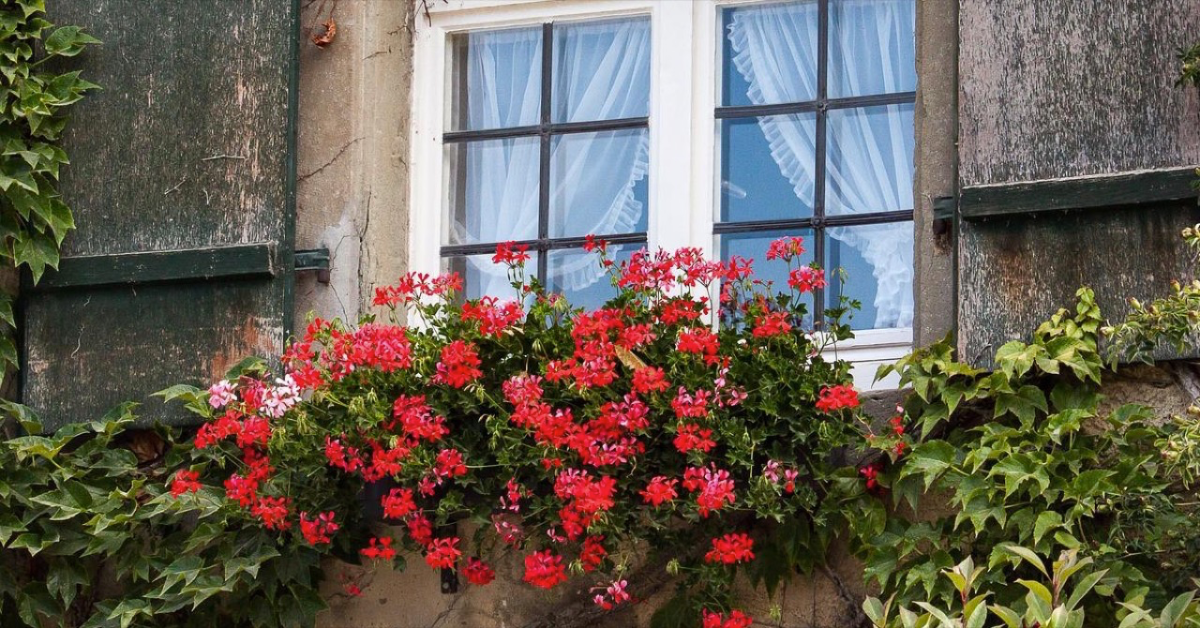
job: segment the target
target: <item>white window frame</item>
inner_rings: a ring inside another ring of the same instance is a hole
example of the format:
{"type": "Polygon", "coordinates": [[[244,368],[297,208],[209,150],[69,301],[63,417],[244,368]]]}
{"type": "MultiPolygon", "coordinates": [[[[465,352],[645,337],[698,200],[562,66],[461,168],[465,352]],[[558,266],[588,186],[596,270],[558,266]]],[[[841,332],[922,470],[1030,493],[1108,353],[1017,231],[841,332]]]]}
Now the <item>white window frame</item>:
{"type": "MultiPolygon", "coordinates": [[[[764,0],[452,0],[428,4],[428,18],[418,14],[414,39],[413,120],[410,159],[410,190],[408,248],[410,270],[435,274],[441,272],[446,206],[443,142],[450,104],[450,36],[477,29],[540,25],[549,19],[568,20],[647,15],[651,21],[651,78],[649,120],[649,206],[647,247],[671,250],[687,246],[699,247],[708,255],[714,255],[713,215],[718,185],[716,169],[717,131],[715,113],[721,50],[717,47],[720,9],[726,6],[758,3],[764,0]]],[[[905,355],[912,347],[912,328],[857,331],[855,339],[839,343],[830,351],[853,364],[855,380],[861,389],[895,389],[895,379],[873,383],[875,367],[905,355]]]]}

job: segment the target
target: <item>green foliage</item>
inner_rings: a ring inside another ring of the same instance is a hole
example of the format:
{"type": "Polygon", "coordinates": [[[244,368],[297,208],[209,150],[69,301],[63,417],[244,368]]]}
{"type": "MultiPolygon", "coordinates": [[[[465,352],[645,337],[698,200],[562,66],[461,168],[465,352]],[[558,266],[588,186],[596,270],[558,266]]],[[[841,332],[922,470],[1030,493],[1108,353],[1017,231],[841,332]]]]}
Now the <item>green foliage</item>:
{"type": "MultiPolygon", "coordinates": [[[[1119,360],[1151,362],[1155,349],[1166,346],[1181,354],[1192,345],[1191,336],[1200,330],[1200,279],[1185,284],[1175,281],[1171,282],[1169,295],[1144,304],[1136,299],[1129,299],[1131,313],[1120,324],[1104,327],[1103,332],[1108,339],[1110,361],[1114,366],[1119,360]]],[[[1184,228],[1181,234],[1195,261],[1200,261],[1200,225],[1184,228]]]]}
{"type": "Polygon", "coordinates": [[[1192,87],[1200,88],[1200,42],[1188,48],[1180,48],[1177,54],[1180,64],[1179,76],[1176,83],[1177,87],[1191,86],[1192,87]]]}
{"type": "MultiPolygon", "coordinates": [[[[1009,573],[1037,575],[1033,556],[1077,552],[1106,575],[1095,583],[1095,592],[1112,599],[1139,595],[1157,607],[1189,587],[1199,560],[1200,535],[1183,523],[1195,517],[1195,504],[1179,470],[1197,459],[1185,441],[1173,464],[1162,465],[1165,449],[1179,428],[1159,422],[1150,408],[1133,405],[1104,410],[1099,389],[1103,364],[1097,341],[1101,318],[1091,290],[1081,289],[1074,313],[1060,311],[1035,331],[1029,344],[1015,340],[998,349],[993,373],[982,372],[955,361],[948,341],[914,353],[883,373],[894,370],[915,392],[906,409],[910,422],[921,427],[926,439],[879,477],[893,492],[894,505],[927,514],[929,501],[944,499],[945,513],[935,517],[891,516],[860,543],[868,577],[902,602],[920,600],[926,605],[949,604],[962,592],[951,585],[963,574],[940,578],[961,556],[987,567],[969,578],[1001,604],[1014,603],[1029,595],[1028,587],[1009,573]]],[[[1092,614],[1092,621],[1115,621],[1115,602],[1092,614]]],[[[1053,625],[1080,625],[1059,617],[1053,625]]],[[[977,621],[967,612],[968,626],[977,621]]]]}
{"type": "Polygon", "coordinates": [[[4,408],[13,419],[0,427],[26,434],[0,443],[0,531],[0,626],[127,627],[293,626],[312,625],[316,613],[325,607],[315,588],[320,579],[319,553],[310,547],[283,544],[278,536],[249,521],[240,509],[228,503],[218,491],[207,489],[179,500],[164,488],[172,469],[193,469],[207,474],[204,465],[190,463],[190,446],[173,444],[176,435],[165,430],[133,431],[132,405],[121,406],[102,419],[85,424],[71,424],[47,436],[30,409],[4,401],[4,408]]]}
{"type": "MultiPolygon", "coordinates": [[[[1017,579],[1016,569],[1002,567],[996,575],[989,574],[994,568],[976,567],[971,557],[942,572],[954,591],[954,599],[944,606],[921,601],[915,604],[920,610],[915,612],[903,606],[895,606],[896,616],[892,615],[895,599],[891,598],[886,602],[870,596],[863,604],[863,610],[873,628],[982,628],[986,625],[1008,628],[1078,628],[1087,625],[1087,611],[1083,603],[1086,597],[1106,579],[1107,571],[1095,568],[1091,558],[1081,558],[1076,550],[1065,550],[1049,568],[1038,554],[1028,548],[1010,545],[999,549],[1025,566],[1037,570],[1033,579],[1017,579]],[[996,598],[995,591],[981,587],[981,582],[1014,581],[1026,592],[1013,606],[988,602],[996,598]]],[[[1173,598],[1157,615],[1143,608],[1140,596],[1135,595],[1120,603],[1117,619],[1106,625],[1122,628],[1180,628],[1200,626],[1200,612],[1192,591],[1173,598]]]]}
{"type": "MultiPolygon", "coordinates": [[[[64,111],[96,86],[82,79],[78,71],[50,71],[56,60],[77,56],[88,45],[100,42],[75,26],[54,27],[45,17],[44,0],[0,0],[0,255],[15,268],[27,267],[36,283],[48,267],[57,269],[62,241],[75,226],[72,213],[56,190],[61,166],[69,163],[67,155],[58,144],[67,121],[64,111]]],[[[12,300],[10,295],[0,293],[0,369],[5,365],[17,366],[17,356],[13,339],[12,300]]]]}

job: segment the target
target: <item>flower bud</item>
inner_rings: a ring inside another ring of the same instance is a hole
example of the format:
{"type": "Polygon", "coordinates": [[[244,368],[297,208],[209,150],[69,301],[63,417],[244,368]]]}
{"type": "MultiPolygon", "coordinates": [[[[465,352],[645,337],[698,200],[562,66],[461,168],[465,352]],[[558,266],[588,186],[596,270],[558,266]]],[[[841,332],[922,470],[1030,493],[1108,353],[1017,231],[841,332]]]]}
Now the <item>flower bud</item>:
{"type": "Polygon", "coordinates": [[[670,575],[675,576],[679,574],[680,570],[680,564],[678,559],[672,559],[667,563],[666,568],[666,572],[670,575]]]}

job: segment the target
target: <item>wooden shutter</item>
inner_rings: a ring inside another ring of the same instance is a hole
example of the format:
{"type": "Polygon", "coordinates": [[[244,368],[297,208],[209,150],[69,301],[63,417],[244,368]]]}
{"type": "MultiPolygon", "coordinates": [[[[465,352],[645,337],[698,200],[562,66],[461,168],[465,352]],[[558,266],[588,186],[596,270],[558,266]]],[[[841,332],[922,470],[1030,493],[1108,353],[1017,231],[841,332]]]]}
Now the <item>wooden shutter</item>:
{"type": "Polygon", "coordinates": [[[1200,5],[1194,0],[1055,0],[961,0],[960,11],[958,322],[961,355],[987,365],[998,347],[1013,339],[1027,337],[1037,324],[1060,307],[1069,306],[1079,285],[1095,288],[1103,311],[1112,320],[1124,315],[1126,296],[1144,298],[1165,292],[1169,280],[1190,274],[1178,231],[1200,219],[1191,182],[1200,159],[1200,111],[1195,90],[1177,88],[1177,48],[1191,45],[1200,31],[1200,5]]]}
{"type": "Polygon", "coordinates": [[[78,230],[66,238],[60,272],[48,272],[36,289],[24,291],[22,397],[53,427],[66,422],[93,419],[124,399],[144,402],[142,416],[180,422],[183,416],[146,395],[176,383],[203,384],[221,376],[230,365],[247,355],[274,356],[281,351],[291,312],[293,245],[297,6],[290,0],[55,0],[50,15],[59,24],[79,24],[104,42],[78,58],[85,77],[103,87],[75,108],[63,143],[73,162],[62,178],[62,194],[74,211],[78,230]]]}

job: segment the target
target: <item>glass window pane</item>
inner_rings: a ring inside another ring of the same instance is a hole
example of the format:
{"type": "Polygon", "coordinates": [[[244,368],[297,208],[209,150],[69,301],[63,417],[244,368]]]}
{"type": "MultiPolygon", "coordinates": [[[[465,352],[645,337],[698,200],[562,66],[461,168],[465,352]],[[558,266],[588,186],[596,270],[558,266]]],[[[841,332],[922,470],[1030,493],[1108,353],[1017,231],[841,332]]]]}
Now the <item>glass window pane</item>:
{"type": "Polygon", "coordinates": [[[813,113],[719,120],[720,157],[719,208],[718,222],[731,222],[804,218],[813,216],[816,119],[813,113]]]}
{"type": "Polygon", "coordinates": [[[455,36],[452,40],[452,72],[450,130],[474,130],[519,127],[537,124],[540,118],[541,84],[542,28],[533,28],[475,31],[455,36]]]}
{"type": "MultiPolygon", "coordinates": [[[[516,300],[519,295],[511,285],[506,266],[492,262],[493,253],[466,256],[448,256],[443,258],[443,272],[458,272],[464,279],[463,298],[468,299],[475,299],[485,296],[491,296],[505,300],[516,300]]],[[[538,263],[538,252],[530,250],[529,254],[531,258],[525,263],[525,271],[529,279],[535,276],[538,263]]]]}
{"type": "Polygon", "coordinates": [[[582,122],[648,116],[650,84],[650,22],[647,17],[558,24],[554,26],[552,106],[554,122],[582,122]]]}
{"type": "MultiPolygon", "coordinates": [[[[616,295],[617,291],[612,285],[609,276],[600,265],[598,253],[588,253],[580,249],[551,250],[548,254],[548,274],[547,289],[564,295],[572,307],[583,307],[590,311],[599,308],[616,295]]],[[[633,252],[645,248],[645,244],[609,245],[609,255],[617,264],[629,260],[633,252]]]]}
{"type": "Polygon", "coordinates": [[[904,222],[828,229],[826,240],[827,296],[829,307],[837,307],[839,294],[860,301],[862,307],[849,322],[854,329],[908,328],[912,326],[913,314],[913,259],[914,241],[913,222],[904,222]],[[844,269],[846,280],[842,282],[837,269],[844,269]]]}
{"type": "Polygon", "coordinates": [[[722,11],[722,68],[721,103],[725,106],[756,105],[811,101],[817,97],[818,3],[814,0],[729,8],[722,11]]]}
{"type": "MultiPolygon", "coordinates": [[[[789,268],[787,264],[781,260],[767,260],[766,253],[771,242],[784,237],[798,236],[804,239],[804,251],[799,261],[803,266],[813,262],[815,244],[813,230],[806,230],[784,231],[786,230],[727,234],[716,235],[716,245],[723,261],[728,261],[733,255],[753,260],[754,278],[771,284],[772,293],[785,292],[789,290],[787,283],[789,268]]],[[[813,303],[811,299],[806,302],[808,306],[808,314],[805,319],[805,326],[812,326],[813,303]]],[[[797,261],[791,266],[795,269],[797,261]]]]}
{"type": "Polygon", "coordinates": [[[830,4],[829,65],[829,96],[835,98],[915,91],[916,87],[915,54],[915,0],[832,0],[830,4]]]}
{"type": "Polygon", "coordinates": [[[915,142],[912,104],[829,111],[828,117],[828,150],[826,174],[826,214],[837,215],[913,209],[913,159],[915,142]]]}
{"type": "Polygon", "coordinates": [[[647,179],[648,151],[648,133],[645,128],[616,131],[566,134],[554,137],[552,142],[549,234],[553,238],[645,232],[647,223],[648,184],[647,179]]]}
{"type": "Polygon", "coordinates": [[[540,141],[535,137],[477,141],[446,144],[446,157],[449,207],[446,244],[483,243],[533,239],[537,237],[540,141]]]}

